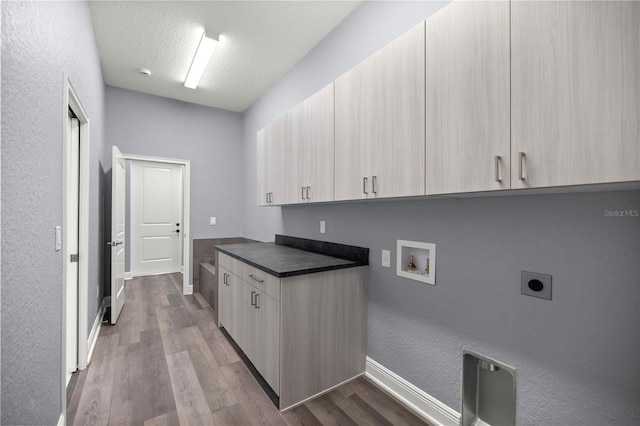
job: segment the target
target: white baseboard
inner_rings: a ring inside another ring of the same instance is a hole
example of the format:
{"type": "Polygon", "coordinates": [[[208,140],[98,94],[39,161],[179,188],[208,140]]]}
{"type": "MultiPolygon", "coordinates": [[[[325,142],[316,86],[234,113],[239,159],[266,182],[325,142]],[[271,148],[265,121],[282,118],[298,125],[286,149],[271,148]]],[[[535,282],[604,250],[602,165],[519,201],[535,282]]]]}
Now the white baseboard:
{"type": "Polygon", "coordinates": [[[65,413],[61,413],[60,417],[58,421],[57,426],[65,426],[65,413]]]}
{"type": "MultiPolygon", "coordinates": [[[[96,317],[87,341],[87,349],[88,347],[87,356],[87,365],[90,363],[98,338],[101,325],[101,320],[104,314],[107,304],[106,296],[102,301],[101,306],[96,317]]],[[[110,297],[109,300],[110,303],[110,297]]]]}
{"type": "Polygon", "coordinates": [[[398,375],[383,366],[367,356],[366,361],[366,376],[388,392],[419,415],[431,422],[439,426],[458,426],[460,422],[460,414],[446,405],[398,375]]]}

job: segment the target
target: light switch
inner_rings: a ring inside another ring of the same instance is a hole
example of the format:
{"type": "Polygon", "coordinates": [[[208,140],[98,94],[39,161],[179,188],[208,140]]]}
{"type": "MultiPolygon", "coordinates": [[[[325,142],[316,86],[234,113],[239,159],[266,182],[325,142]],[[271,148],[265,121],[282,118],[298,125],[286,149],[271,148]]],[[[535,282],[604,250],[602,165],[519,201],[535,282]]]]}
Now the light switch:
{"type": "Polygon", "coordinates": [[[216,217],[210,217],[210,224],[211,226],[215,226],[217,222],[216,217]]]}
{"type": "Polygon", "coordinates": [[[385,267],[389,268],[390,266],[390,251],[388,250],[382,250],[382,266],[385,267]]]}
{"type": "Polygon", "coordinates": [[[323,220],[321,221],[320,222],[320,233],[324,234],[326,232],[326,228],[325,221],[323,220]]]}
{"type": "Polygon", "coordinates": [[[61,230],[61,226],[55,226],[55,250],[56,252],[61,250],[62,242],[61,230]]]}

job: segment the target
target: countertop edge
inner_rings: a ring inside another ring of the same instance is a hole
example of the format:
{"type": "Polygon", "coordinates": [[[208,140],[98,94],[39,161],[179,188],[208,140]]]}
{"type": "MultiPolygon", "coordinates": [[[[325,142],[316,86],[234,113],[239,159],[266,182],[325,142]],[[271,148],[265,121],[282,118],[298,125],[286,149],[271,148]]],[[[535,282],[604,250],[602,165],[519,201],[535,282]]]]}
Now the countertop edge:
{"type": "MultiPolygon", "coordinates": [[[[280,273],[272,270],[229,251],[225,250],[222,246],[215,246],[215,249],[225,254],[278,278],[282,278],[328,271],[344,269],[363,266],[368,266],[368,262],[351,261],[352,263],[337,265],[332,265],[321,267],[304,269],[284,272],[280,273]]],[[[295,248],[297,250],[306,251],[299,249],[295,248]]]]}

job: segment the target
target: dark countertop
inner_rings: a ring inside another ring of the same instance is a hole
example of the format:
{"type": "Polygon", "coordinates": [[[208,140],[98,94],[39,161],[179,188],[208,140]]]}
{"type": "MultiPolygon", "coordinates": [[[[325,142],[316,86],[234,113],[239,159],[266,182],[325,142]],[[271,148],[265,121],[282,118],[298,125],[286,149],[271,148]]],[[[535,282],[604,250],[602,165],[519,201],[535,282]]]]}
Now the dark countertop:
{"type": "Polygon", "coordinates": [[[249,243],[245,244],[235,244],[218,246],[214,247],[219,251],[244,262],[272,275],[280,278],[299,275],[368,265],[368,253],[368,249],[360,249],[367,252],[366,260],[361,256],[354,259],[348,259],[336,257],[274,243],[249,243]]]}

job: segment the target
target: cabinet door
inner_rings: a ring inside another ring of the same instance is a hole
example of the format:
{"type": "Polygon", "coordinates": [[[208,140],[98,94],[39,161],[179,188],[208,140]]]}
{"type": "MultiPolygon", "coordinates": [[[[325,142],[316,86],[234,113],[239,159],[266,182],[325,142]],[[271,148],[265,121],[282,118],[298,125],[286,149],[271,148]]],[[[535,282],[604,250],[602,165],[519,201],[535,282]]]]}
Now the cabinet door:
{"type": "Polygon", "coordinates": [[[334,84],[332,83],[319,91],[304,102],[304,113],[305,135],[303,148],[302,163],[301,186],[305,187],[306,202],[317,202],[332,201],[334,197],[334,84]]]}
{"type": "Polygon", "coordinates": [[[257,206],[264,206],[269,204],[269,193],[271,185],[270,183],[271,169],[271,127],[270,125],[257,132],[257,206]]]}
{"type": "Polygon", "coordinates": [[[367,59],[346,73],[335,81],[335,200],[346,200],[366,198],[370,190],[362,187],[364,178],[370,175],[372,124],[371,89],[371,60],[367,59]]]}
{"type": "Polygon", "coordinates": [[[640,112],[640,2],[613,1],[599,2],[558,1],[550,2],[516,1],[511,3],[512,109],[512,155],[511,166],[512,188],[540,187],[639,180],[640,176],[640,112]]]}
{"type": "Polygon", "coordinates": [[[287,112],[288,160],[286,164],[287,172],[287,178],[291,180],[291,185],[288,185],[288,190],[292,192],[286,196],[289,203],[301,203],[305,201],[305,193],[303,189],[305,185],[304,180],[303,170],[305,166],[304,157],[304,153],[305,149],[308,144],[309,135],[307,121],[307,109],[304,101],[287,112]]]}
{"type": "Polygon", "coordinates": [[[425,29],[423,22],[392,42],[374,55],[371,59],[371,69],[372,89],[371,102],[373,107],[372,116],[372,152],[371,191],[373,197],[385,197],[425,195],[425,29]]]}
{"type": "Polygon", "coordinates": [[[287,116],[283,115],[271,124],[270,151],[270,176],[269,181],[271,185],[270,191],[272,196],[272,204],[277,204],[279,205],[294,202],[292,192],[295,184],[291,178],[291,169],[289,166],[291,159],[290,153],[291,149],[290,138],[288,137],[287,116]]]}
{"type": "Polygon", "coordinates": [[[256,352],[255,335],[255,310],[253,304],[255,299],[256,289],[239,279],[237,279],[239,284],[237,288],[238,307],[237,316],[238,321],[237,336],[233,338],[248,358],[255,364],[255,360],[260,351],[256,352]]]}
{"type": "Polygon", "coordinates": [[[280,302],[263,293],[258,291],[256,294],[254,310],[255,352],[255,360],[254,365],[263,377],[276,393],[279,394],[280,366],[279,352],[280,340],[279,328],[280,322],[280,302]]]}
{"type": "Polygon", "coordinates": [[[239,281],[237,277],[223,267],[219,266],[218,286],[219,292],[219,322],[234,339],[236,339],[239,320],[238,309],[239,311],[237,290],[239,286],[239,281]]]}
{"type": "Polygon", "coordinates": [[[438,194],[505,189],[510,188],[510,52],[509,2],[490,1],[478,2],[456,1],[449,4],[426,21],[426,152],[427,194],[438,194]]]}

